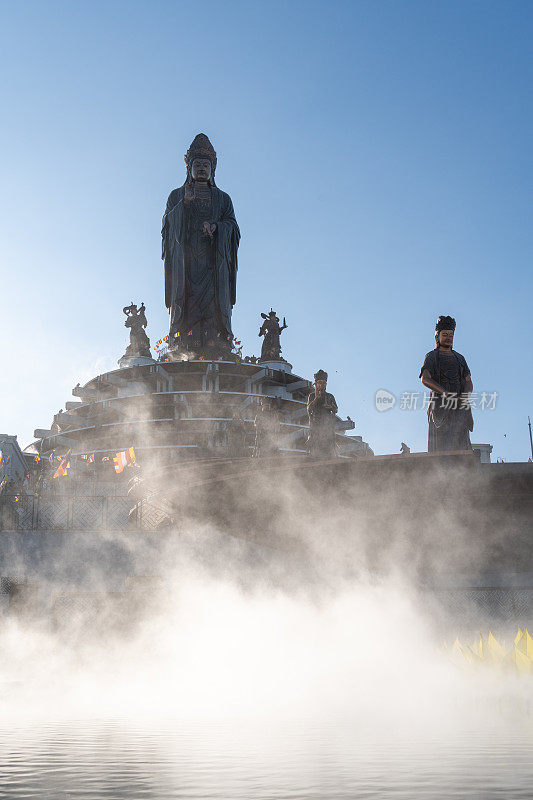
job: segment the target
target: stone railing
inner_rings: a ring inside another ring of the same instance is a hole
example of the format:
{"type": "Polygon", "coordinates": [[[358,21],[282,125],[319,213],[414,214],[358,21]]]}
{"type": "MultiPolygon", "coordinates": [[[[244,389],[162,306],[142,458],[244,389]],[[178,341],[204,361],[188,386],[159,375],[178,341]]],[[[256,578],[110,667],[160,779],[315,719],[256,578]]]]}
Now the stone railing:
{"type": "Polygon", "coordinates": [[[3,497],[0,507],[0,530],[41,531],[53,530],[57,531],[80,530],[126,530],[131,527],[129,521],[129,512],[133,502],[127,495],[117,496],[99,495],[41,496],[19,494],[21,495],[3,497]]]}

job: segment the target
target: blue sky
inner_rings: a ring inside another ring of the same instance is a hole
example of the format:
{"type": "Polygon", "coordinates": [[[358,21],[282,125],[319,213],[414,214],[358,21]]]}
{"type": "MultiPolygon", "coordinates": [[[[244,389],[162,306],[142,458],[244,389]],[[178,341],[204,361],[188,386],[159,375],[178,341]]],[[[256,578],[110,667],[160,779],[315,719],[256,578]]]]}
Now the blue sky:
{"type": "Polygon", "coordinates": [[[427,425],[424,412],[396,409],[380,414],[374,408],[375,390],[418,391],[420,363],[433,345],[434,320],[441,312],[457,317],[456,347],[469,361],[476,391],[498,391],[496,410],[477,413],[473,441],[493,443],[495,457],[524,461],[529,455],[527,415],[533,413],[529,344],[532,296],[532,165],[533,5],[525,2],[204,2],[91,2],[3,2],[0,6],[1,123],[0,266],[2,277],[3,356],[0,429],[28,444],[36,427],[47,427],[75,384],[116,366],[127,340],[121,308],[132,300],[146,303],[152,344],[168,331],[160,256],[160,219],[169,191],[184,181],[183,155],[196,132],[207,132],[218,152],[217,184],[232,196],[242,234],[234,330],[248,353],[258,353],[260,313],[273,306],[290,324],[283,335],[284,353],[299,374],[309,377],[319,367],[327,369],[342,414],[356,419],[358,432],[378,453],[397,452],[402,440],[418,451],[426,448],[427,425]]]}

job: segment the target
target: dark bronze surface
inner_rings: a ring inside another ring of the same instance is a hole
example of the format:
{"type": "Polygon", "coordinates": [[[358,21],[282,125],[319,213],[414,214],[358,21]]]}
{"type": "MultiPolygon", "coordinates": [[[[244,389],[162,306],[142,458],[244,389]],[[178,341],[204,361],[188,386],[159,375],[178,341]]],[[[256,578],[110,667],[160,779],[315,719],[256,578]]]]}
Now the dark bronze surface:
{"type": "Polygon", "coordinates": [[[261,353],[261,361],[276,361],[281,359],[281,349],[280,338],[282,331],[288,327],[284,317],[282,327],[279,323],[279,319],[271,307],[269,314],[261,313],[261,317],[264,319],[259,331],[259,337],[264,336],[261,353]]]}
{"type": "Polygon", "coordinates": [[[130,329],[130,343],[126,349],[125,356],[135,357],[135,356],[151,358],[150,345],[150,341],[144,330],[147,326],[144,301],[138,310],[137,305],[132,302],[130,306],[124,307],[123,311],[127,318],[125,324],[126,327],[130,329]]]}
{"type": "Polygon", "coordinates": [[[165,302],[170,314],[169,350],[178,354],[193,354],[215,358],[231,352],[233,337],[231,322],[232,309],[236,301],[237,256],[240,234],[230,196],[216,187],[214,176],[217,161],[215,151],[205,134],[198,134],[185,156],[187,168],[186,182],[181,187],[172,191],[168,199],[162,225],[162,254],[165,272],[165,302]]]}

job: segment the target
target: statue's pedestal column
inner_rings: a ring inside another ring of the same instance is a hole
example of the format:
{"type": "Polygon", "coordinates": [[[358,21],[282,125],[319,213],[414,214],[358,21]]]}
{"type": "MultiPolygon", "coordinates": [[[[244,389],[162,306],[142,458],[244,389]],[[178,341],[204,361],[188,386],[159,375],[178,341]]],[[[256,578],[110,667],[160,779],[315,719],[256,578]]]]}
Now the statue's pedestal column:
{"type": "Polygon", "coordinates": [[[119,368],[124,368],[134,366],[141,366],[153,364],[157,363],[153,358],[144,356],[127,356],[123,355],[118,361],[119,368]]]}
{"type": "Polygon", "coordinates": [[[258,363],[260,366],[275,370],[280,370],[287,373],[292,373],[292,364],[284,360],[277,360],[267,361],[259,360],[258,363]]]}

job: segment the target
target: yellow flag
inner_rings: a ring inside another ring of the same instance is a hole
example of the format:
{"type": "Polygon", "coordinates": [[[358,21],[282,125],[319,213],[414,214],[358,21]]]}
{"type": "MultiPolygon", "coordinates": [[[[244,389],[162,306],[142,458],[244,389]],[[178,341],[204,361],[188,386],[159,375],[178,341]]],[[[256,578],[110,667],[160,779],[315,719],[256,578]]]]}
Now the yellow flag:
{"type": "Polygon", "coordinates": [[[475,658],[469,647],[464,648],[457,636],[451,648],[452,660],[457,666],[464,666],[465,662],[471,665],[475,658]]]}
{"type": "Polygon", "coordinates": [[[496,662],[500,662],[504,659],[505,655],[505,651],[502,646],[494,636],[490,630],[489,632],[487,642],[487,654],[492,660],[496,662]]]}
{"type": "Polygon", "coordinates": [[[480,637],[474,640],[470,648],[473,654],[479,658],[483,658],[483,640],[481,634],[480,637]]]}
{"type": "Polygon", "coordinates": [[[533,657],[533,639],[526,628],[525,628],[519,640],[515,642],[515,646],[519,651],[525,655],[531,660],[533,657]]]}
{"type": "Polygon", "coordinates": [[[514,645],[512,652],[512,659],[515,666],[520,673],[530,673],[531,671],[532,664],[529,658],[522,651],[518,649],[517,645],[514,645]]]}

